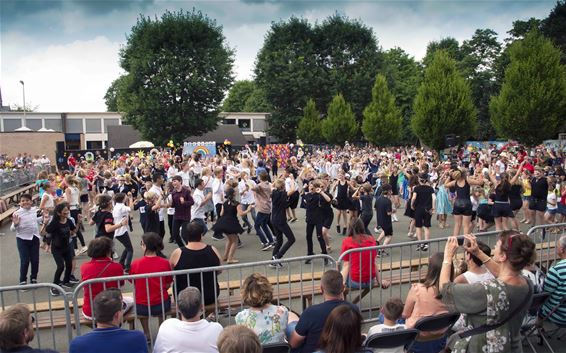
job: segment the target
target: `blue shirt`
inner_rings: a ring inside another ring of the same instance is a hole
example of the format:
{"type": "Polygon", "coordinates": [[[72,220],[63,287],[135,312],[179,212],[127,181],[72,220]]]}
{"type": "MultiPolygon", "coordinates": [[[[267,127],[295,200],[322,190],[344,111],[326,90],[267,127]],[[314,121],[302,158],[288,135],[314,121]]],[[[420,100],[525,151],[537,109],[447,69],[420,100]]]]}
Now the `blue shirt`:
{"type": "Polygon", "coordinates": [[[87,334],[74,338],[70,345],[69,353],[100,353],[109,352],[132,353],[148,353],[148,349],[145,336],[141,331],[131,330],[127,330],[115,327],[109,328],[97,328],[87,334]]]}
{"type": "Polygon", "coordinates": [[[332,310],[342,304],[346,304],[352,306],[355,310],[359,310],[358,307],[346,301],[340,300],[329,300],[320,304],[314,305],[306,309],[301,316],[295,328],[296,333],[305,337],[305,339],[302,346],[292,351],[295,353],[311,353],[317,351],[320,337],[326,320],[332,310]]]}
{"type": "MultiPolygon", "coordinates": [[[[550,268],[546,276],[543,288],[543,291],[550,293],[550,296],[541,308],[540,313],[543,317],[549,315],[552,310],[559,305],[563,297],[566,296],[566,259],[559,260],[561,261],[556,262],[554,266],[550,268]]],[[[566,307],[560,305],[549,318],[552,322],[561,325],[566,325],[566,307]]]]}

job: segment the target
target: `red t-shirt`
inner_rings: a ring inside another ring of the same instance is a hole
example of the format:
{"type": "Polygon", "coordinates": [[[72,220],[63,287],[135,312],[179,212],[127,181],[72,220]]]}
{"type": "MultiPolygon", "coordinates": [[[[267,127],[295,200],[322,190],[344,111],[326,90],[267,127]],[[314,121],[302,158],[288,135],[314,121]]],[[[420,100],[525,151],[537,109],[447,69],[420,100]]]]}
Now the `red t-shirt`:
{"type": "MultiPolygon", "coordinates": [[[[350,262],[350,266],[349,275],[352,281],[359,282],[367,282],[376,277],[377,271],[375,264],[375,259],[377,254],[377,250],[366,250],[361,252],[361,257],[359,252],[355,252],[345,256],[342,260],[350,262]],[[370,275],[370,263],[371,265],[371,277],[370,275]],[[361,272],[361,281],[360,280],[360,270],[361,272]]],[[[343,240],[341,254],[348,250],[376,246],[376,240],[371,236],[364,235],[361,239],[361,244],[357,243],[352,237],[347,237],[343,240]]]]}
{"type": "MultiPolygon", "coordinates": [[[[146,280],[144,279],[140,279],[134,280],[135,290],[135,298],[136,304],[141,304],[149,306],[161,304],[163,300],[167,300],[168,296],[167,289],[173,280],[172,276],[165,276],[161,277],[153,277],[146,280]],[[149,288],[150,305],[147,300],[148,292],[146,284],[149,288]]],[[[171,271],[171,267],[168,260],[157,256],[152,257],[144,256],[144,257],[137,259],[131,263],[130,272],[131,275],[138,274],[145,274],[150,273],[171,271]]]]}
{"type": "MultiPolygon", "coordinates": [[[[82,282],[90,279],[110,277],[121,276],[124,274],[122,266],[118,263],[114,262],[109,258],[96,258],[81,265],[81,271],[82,282]]],[[[94,283],[90,285],[84,285],[84,294],[83,313],[90,317],[92,316],[91,307],[91,301],[93,302],[97,294],[108,288],[120,288],[124,283],[124,281],[109,281],[111,282],[99,283],[94,283]]]]}

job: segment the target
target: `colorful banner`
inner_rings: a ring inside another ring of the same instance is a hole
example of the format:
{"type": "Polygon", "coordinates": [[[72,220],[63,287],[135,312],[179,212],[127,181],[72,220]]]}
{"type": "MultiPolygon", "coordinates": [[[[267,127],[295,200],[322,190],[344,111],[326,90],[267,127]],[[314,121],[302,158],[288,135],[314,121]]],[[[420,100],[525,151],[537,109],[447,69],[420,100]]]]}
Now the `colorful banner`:
{"type": "Polygon", "coordinates": [[[185,142],[183,148],[183,155],[191,155],[194,153],[198,153],[205,157],[211,157],[215,156],[217,152],[216,147],[216,143],[213,141],[206,142],[185,142]]]}

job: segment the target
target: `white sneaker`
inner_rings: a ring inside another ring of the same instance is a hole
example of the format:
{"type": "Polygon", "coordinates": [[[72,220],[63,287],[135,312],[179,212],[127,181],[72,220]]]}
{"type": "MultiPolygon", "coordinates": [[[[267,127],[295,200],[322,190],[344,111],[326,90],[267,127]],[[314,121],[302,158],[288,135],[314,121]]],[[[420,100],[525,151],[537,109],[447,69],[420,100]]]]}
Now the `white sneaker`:
{"type": "Polygon", "coordinates": [[[83,254],[87,252],[88,250],[88,246],[85,246],[80,249],[80,254],[83,254]]]}

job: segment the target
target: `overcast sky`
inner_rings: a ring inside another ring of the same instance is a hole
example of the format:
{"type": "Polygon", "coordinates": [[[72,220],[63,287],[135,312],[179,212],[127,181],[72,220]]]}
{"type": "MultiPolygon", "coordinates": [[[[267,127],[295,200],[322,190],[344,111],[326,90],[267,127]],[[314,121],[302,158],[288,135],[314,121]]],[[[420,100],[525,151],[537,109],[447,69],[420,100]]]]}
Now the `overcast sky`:
{"type": "Polygon", "coordinates": [[[470,38],[476,28],[492,28],[504,39],[514,20],[532,17],[545,18],[555,4],[554,0],[534,1],[530,0],[514,1],[495,0],[469,1],[458,0],[398,1],[287,1],[265,0],[218,1],[115,0],[0,0],[0,43],[1,47],[0,84],[4,104],[22,104],[22,87],[18,81],[25,81],[26,101],[39,106],[39,112],[88,112],[105,111],[103,96],[111,82],[121,74],[118,52],[139,15],[159,16],[166,10],[188,9],[197,8],[222,25],[228,43],[236,52],[234,69],[237,79],[252,79],[254,60],[272,21],[286,20],[292,15],[307,18],[310,22],[319,21],[336,12],[360,20],[372,28],[382,48],[400,47],[418,59],[422,59],[428,42],[450,36],[460,41],[470,38]]]}

